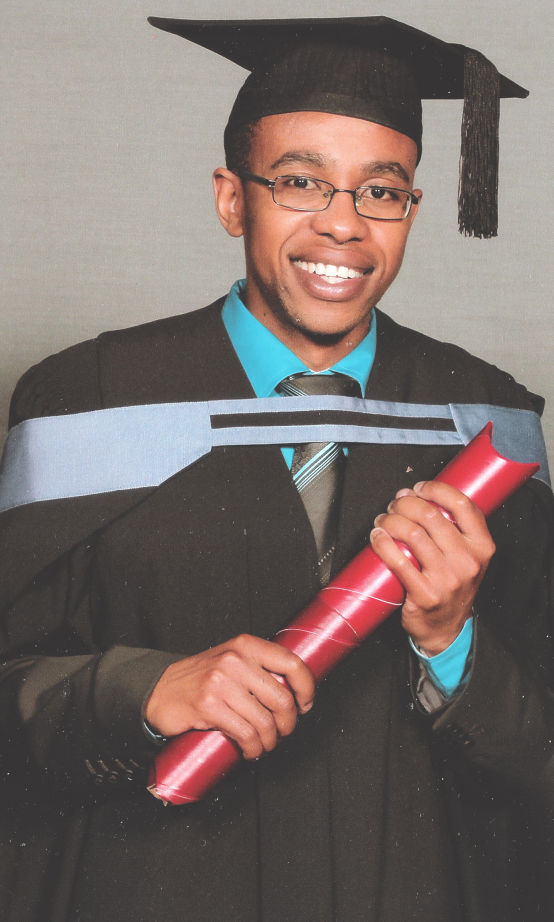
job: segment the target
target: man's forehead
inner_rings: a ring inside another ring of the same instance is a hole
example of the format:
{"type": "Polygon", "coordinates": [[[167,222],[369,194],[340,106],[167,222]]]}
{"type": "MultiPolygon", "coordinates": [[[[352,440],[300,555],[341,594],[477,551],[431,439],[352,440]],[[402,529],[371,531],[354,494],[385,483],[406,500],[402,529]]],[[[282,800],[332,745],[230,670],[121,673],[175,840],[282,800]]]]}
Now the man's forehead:
{"type": "Polygon", "coordinates": [[[343,166],[346,159],[363,173],[394,176],[408,182],[416,164],[417,150],[415,143],[408,137],[378,124],[329,113],[304,113],[300,112],[264,117],[257,122],[252,134],[251,155],[263,158],[265,167],[274,170],[290,167],[303,167],[324,170],[343,166]]]}

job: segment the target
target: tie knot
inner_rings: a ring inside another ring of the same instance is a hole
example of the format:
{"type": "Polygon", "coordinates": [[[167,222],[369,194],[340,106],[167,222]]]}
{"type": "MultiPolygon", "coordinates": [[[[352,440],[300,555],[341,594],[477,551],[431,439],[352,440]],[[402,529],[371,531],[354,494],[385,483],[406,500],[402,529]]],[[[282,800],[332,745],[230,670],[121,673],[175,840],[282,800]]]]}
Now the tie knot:
{"type": "Polygon", "coordinates": [[[338,373],[326,374],[313,374],[299,373],[283,379],[276,387],[278,393],[287,396],[316,395],[330,395],[360,397],[361,392],[358,382],[346,375],[338,373]]]}

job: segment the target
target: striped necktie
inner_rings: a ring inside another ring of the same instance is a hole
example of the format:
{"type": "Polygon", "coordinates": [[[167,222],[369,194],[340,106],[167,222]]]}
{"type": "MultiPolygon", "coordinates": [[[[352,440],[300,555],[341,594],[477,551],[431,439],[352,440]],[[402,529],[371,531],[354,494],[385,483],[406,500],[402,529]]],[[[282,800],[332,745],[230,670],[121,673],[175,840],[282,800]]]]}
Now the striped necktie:
{"type": "MultiPolygon", "coordinates": [[[[346,461],[342,446],[336,442],[297,444],[294,453],[291,470],[293,480],[302,500],[312,528],[317,549],[319,578],[323,586],[329,581],[334,550],[336,545],[342,486],[346,461]]],[[[360,396],[360,385],[348,376],[336,373],[330,374],[309,374],[301,373],[283,379],[275,390],[282,396],[324,395],[360,396]]]]}

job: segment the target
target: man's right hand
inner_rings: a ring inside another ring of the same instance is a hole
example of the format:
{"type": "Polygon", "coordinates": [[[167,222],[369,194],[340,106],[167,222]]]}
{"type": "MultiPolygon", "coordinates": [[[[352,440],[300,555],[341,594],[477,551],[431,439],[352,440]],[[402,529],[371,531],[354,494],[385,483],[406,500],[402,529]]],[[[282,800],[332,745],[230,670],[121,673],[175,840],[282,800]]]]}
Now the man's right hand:
{"type": "Polygon", "coordinates": [[[204,730],[219,729],[238,744],[245,758],[254,759],[272,750],[280,738],[293,732],[298,713],[305,713],[311,708],[315,690],[314,679],[308,667],[294,654],[278,644],[250,635],[245,634],[201,653],[176,662],[167,668],[155,686],[145,706],[144,715],[148,722],[167,738],[194,729],[204,730]],[[281,683],[275,676],[283,676],[289,687],[281,683]]]}

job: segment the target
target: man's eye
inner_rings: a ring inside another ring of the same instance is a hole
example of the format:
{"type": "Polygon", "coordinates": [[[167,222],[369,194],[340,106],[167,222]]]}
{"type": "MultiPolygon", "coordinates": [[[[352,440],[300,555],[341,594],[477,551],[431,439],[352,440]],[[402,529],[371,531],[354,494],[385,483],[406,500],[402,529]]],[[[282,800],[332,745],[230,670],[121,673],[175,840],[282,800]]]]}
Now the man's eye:
{"type": "Polygon", "coordinates": [[[368,191],[368,193],[372,198],[380,200],[387,198],[387,190],[382,187],[371,187],[368,191]]]}
{"type": "Polygon", "coordinates": [[[362,192],[362,197],[369,198],[380,201],[396,201],[399,197],[397,190],[386,187],[378,186],[371,186],[363,188],[362,192]]]}
{"type": "Polygon", "coordinates": [[[290,188],[302,190],[311,190],[317,188],[317,181],[304,176],[291,176],[285,178],[285,184],[290,188]]]}
{"type": "Polygon", "coordinates": [[[387,186],[361,186],[357,191],[356,199],[359,204],[365,201],[369,204],[370,202],[377,203],[381,203],[384,205],[390,205],[401,200],[402,194],[398,189],[392,189],[387,186]]]}

